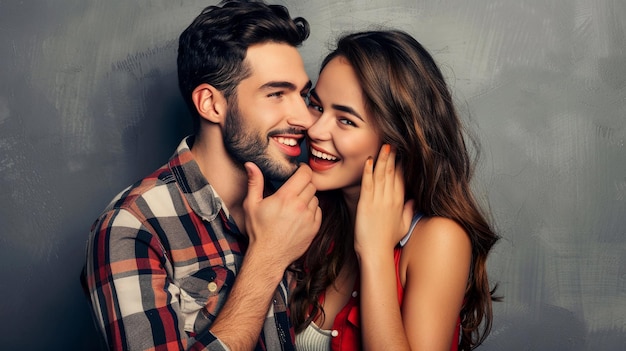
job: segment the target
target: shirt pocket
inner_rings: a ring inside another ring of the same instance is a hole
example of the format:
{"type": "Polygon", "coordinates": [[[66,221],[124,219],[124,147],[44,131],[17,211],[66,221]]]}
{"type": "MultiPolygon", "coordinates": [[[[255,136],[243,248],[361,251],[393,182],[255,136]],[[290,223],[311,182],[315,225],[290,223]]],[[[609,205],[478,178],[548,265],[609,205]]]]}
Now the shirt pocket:
{"type": "Polygon", "coordinates": [[[232,271],[223,266],[214,266],[204,268],[189,276],[180,280],[181,311],[185,319],[185,331],[192,332],[198,333],[204,330],[212,323],[224,304],[234,281],[234,275],[232,271]]]}

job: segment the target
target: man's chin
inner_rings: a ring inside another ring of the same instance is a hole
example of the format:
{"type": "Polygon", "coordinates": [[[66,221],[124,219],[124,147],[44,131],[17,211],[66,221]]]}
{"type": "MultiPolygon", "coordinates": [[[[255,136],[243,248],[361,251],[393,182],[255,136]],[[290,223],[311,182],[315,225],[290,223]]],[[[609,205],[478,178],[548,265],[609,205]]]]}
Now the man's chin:
{"type": "Polygon", "coordinates": [[[291,162],[285,161],[278,164],[277,162],[273,162],[270,164],[265,164],[264,167],[260,167],[263,173],[267,180],[274,182],[280,183],[285,181],[291,177],[294,174],[298,167],[298,162],[291,162]]]}

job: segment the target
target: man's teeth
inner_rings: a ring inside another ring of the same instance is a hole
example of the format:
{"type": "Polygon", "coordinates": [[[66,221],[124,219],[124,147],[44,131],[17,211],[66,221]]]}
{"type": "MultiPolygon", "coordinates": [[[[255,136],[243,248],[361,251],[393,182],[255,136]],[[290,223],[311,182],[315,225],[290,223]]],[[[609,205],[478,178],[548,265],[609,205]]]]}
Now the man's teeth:
{"type": "Polygon", "coordinates": [[[337,158],[335,156],[329,155],[327,154],[314,149],[311,149],[311,151],[312,155],[318,158],[324,159],[326,160],[335,161],[337,158]]]}
{"type": "Polygon", "coordinates": [[[280,143],[289,146],[296,146],[298,143],[296,139],[290,138],[279,137],[275,139],[280,143]]]}

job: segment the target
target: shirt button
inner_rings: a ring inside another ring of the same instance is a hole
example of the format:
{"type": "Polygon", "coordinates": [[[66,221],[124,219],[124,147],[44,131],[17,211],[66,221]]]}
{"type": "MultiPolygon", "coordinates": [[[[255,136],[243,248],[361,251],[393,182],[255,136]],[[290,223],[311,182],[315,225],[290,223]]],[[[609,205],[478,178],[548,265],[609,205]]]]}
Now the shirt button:
{"type": "Polygon", "coordinates": [[[217,289],[217,284],[215,282],[212,282],[208,283],[207,287],[210,292],[215,292],[217,289]]]}
{"type": "Polygon", "coordinates": [[[357,291],[353,291],[352,293],[352,297],[357,297],[358,293],[357,291]]]}
{"type": "Polygon", "coordinates": [[[331,335],[333,337],[337,337],[339,333],[337,330],[332,330],[331,335]]]}

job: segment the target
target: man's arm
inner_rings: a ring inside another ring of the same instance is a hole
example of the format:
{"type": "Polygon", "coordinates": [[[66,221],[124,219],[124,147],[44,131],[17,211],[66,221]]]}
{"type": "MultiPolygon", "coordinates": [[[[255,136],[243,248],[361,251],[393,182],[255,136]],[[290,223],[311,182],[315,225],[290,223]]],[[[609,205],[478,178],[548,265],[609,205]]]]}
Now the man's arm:
{"type": "Polygon", "coordinates": [[[148,349],[171,350],[185,350],[192,347],[198,350],[226,350],[223,344],[208,331],[191,340],[184,329],[184,324],[177,295],[177,287],[172,284],[167,271],[171,266],[156,235],[143,225],[139,219],[127,210],[118,209],[106,213],[95,225],[87,247],[86,279],[91,299],[94,314],[106,339],[109,350],[144,350],[148,349]]]}
{"type": "Polygon", "coordinates": [[[129,211],[117,209],[104,215],[95,226],[88,245],[86,277],[95,315],[111,350],[142,350],[149,349],[172,350],[252,350],[257,342],[273,296],[286,268],[305,251],[319,228],[321,217],[314,189],[310,182],[311,170],[307,167],[301,168],[276,194],[263,199],[263,178],[258,168],[252,166],[248,197],[245,204],[247,229],[250,239],[249,246],[230,293],[210,329],[191,338],[185,333],[177,286],[171,283],[171,265],[156,235],[129,211]]]}
{"type": "Polygon", "coordinates": [[[315,193],[315,189],[311,182],[311,169],[303,164],[296,172],[277,192],[267,198],[263,198],[263,177],[259,169],[252,163],[246,163],[249,179],[248,194],[244,203],[246,215],[246,230],[250,239],[250,244],[230,295],[211,328],[212,333],[217,336],[232,350],[249,350],[254,348],[277,286],[282,278],[287,267],[304,253],[319,229],[321,222],[321,213],[315,193]]]}

